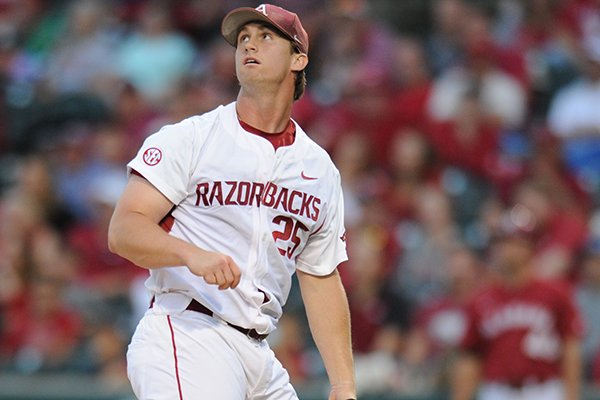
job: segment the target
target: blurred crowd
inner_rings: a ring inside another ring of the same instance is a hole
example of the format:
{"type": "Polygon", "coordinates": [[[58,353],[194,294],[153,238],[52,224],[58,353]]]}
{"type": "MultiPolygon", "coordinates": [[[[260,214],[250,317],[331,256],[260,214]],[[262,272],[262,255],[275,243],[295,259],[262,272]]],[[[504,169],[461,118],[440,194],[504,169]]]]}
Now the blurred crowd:
{"type": "MultiPolygon", "coordinates": [[[[294,117],[313,139],[329,151],[341,173],[345,197],[349,260],[341,269],[350,301],[359,393],[425,394],[443,388],[465,323],[460,306],[493,271],[487,260],[488,241],[509,223],[535,237],[537,276],[568,282],[587,324],[583,342],[586,382],[600,384],[600,268],[600,0],[430,0],[426,1],[360,0],[290,0],[277,2],[300,15],[311,39],[307,93],[294,106],[294,117]]],[[[162,126],[233,101],[238,91],[231,47],[219,36],[223,14],[238,5],[258,6],[258,1],[48,0],[0,0],[0,307],[0,371],[28,374],[69,371],[93,374],[115,388],[127,386],[124,354],[133,328],[149,303],[143,284],[147,272],[108,252],[105,238],[112,209],[127,180],[125,167],[145,138],[162,126]]],[[[308,336],[299,294],[294,288],[279,329],[269,340],[297,386],[307,385],[324,374],[308,336]]]]}

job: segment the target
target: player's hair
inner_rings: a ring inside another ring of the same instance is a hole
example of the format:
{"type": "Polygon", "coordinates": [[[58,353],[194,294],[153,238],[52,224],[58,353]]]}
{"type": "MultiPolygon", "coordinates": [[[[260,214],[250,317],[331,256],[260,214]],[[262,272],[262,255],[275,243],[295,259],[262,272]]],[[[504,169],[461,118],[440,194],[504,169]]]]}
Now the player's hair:
{"type": "MultiPolygon", "coordinates": [[[[294,101],[299,100],[302,96],[304,94],[307,82],[305,69],[302,70],[295,73],[294,90],[293,99],[294,101]]],[[[292,53],[300,53],[299,47],[292,42],[290,42],[292,47],[292,53]]]]}

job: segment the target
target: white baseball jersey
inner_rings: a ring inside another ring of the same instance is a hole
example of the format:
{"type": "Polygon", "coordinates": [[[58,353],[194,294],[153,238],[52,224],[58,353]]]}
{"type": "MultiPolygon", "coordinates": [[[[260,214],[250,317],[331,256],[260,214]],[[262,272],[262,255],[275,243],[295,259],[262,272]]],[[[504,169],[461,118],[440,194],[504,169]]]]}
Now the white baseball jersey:
{"type": "Polygon", "coordinates": [[[296,132],[293,144],[276,148],[266,139],[243,129],[237,117],[235,102],[199,116],[195,116],[173,125],[169,125],[147,138],[136,157],[127,166],[139,173],[167,197],[175,206],[163,225],[168,226],[170,234],[194,244],[203,249],[230,255],[242,271],[241,283],[234,289],[220,291],[217,286],[205,283],[204,279],[191,273],[186,266],[152,269],[146,285],[155,297],[154,307],[157,311],[172,312],[183,311],[192,297],[205,305],[219,317],[233,324],[267,333],[275,329],[290,290],[292,276],[296,269],[315,275],[327,275],[347,259],[343,221],[343,205],[339,173],[327,153],[308,137],[294,121],[296,132]]]}

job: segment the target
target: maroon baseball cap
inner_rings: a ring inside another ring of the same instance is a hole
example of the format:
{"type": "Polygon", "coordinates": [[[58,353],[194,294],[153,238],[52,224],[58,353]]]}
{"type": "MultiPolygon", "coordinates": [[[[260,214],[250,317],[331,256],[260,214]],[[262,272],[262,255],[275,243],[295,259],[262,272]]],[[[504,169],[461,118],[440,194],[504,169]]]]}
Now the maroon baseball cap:
{"type": "Polygon", "coordinates": [[[299,17],[294,13],[277,6],[269,4],[263,4],[255,8],[247,7],[243,7],[235,9],[230,12],[224,17],[221,28],[221,32],[227,42],[236,48],[239,29],[249,22],[261,21],[269,24],[276,28],[282,34],[291,41],[296,44],[300,52],[307,54],[309,45],[308,40],[308,36],[300,21],[299,17]]]}

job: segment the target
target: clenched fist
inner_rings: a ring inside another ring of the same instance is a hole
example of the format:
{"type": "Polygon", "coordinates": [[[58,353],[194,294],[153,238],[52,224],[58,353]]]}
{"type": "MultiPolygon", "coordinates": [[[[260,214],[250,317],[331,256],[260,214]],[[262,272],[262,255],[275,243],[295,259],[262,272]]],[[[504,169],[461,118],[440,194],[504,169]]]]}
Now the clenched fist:
{"type": "Polygon", "coordinates": [[[241,275],[240,269],[230,256],[215,252],[200,250],[199,248],[199,252],[189,259],[187,263],[188,269],[194,274],[202,277],[209,284],[217,285],[220,290],[237,287],[240,281],[241,275]]]}

